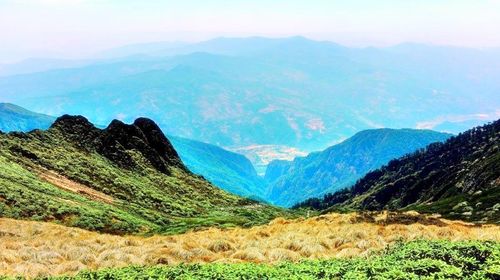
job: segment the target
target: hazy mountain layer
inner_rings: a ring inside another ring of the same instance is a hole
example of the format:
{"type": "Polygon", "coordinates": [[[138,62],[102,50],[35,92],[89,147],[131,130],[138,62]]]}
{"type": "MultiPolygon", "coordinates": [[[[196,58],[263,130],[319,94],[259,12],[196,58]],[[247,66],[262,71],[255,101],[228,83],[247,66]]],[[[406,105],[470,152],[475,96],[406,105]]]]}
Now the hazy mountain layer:
{"type": "Polygon", "coordinates": [[[35,129],[47,129],[53,122],[55,118],[45,115],[32,112],[18,106],[12,104],[6,103],[0,103],[0,131],[6,132],[17,131],[29,131],[35,129]]]}
{"type": "MultiPolygon", "coordinates": [[[[144,48],[146,56],[124,57],[114,63],[102,62],[79,68],[55,70],[39,73],[0,78],[0,90],[2,98],[40,112],[55,115],[67,113],[87,115],[94,123],[107,123],[115,118],[130,122],[141,115],[155,119],[167,133],[218,145],[232,150],[259,145],[277,145],[293,147],[301,151],[321,150],[361,130],[384,127],[436,128],[452,132],[463,131],[465,122],[467,127],[498,117],[500,81],[500,57],[497,52],[457,48],[407,44],[389,48],[347,48],[332,43],[312,41],[299,37],[281,39],[250,38],[244,39],[221,39],[188,46],[169,46],[163,51],[158,50],[160,44],[144,48]]],[[[134,47],[140,54],[140,47],[134,47]]]]}

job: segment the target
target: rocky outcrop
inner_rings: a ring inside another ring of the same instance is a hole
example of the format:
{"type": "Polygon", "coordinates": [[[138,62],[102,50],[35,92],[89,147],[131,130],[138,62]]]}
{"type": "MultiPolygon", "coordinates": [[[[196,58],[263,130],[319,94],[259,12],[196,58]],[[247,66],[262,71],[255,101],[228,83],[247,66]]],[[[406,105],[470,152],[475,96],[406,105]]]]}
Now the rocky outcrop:
{"type": "Polygon", "coordinates": [[[134,151],[138,152],[156,169],[161,172],[169,174],[169,167],[175,167],[187,170],[170,142],[155,122],[146,118],[139,118],[132,124],[126,124],[118,120],[113,120],[106,129],[101,129],[97,128],[84,117],[64,115],[56,120],[50,129],[59,131],[64,134],[64,137],[77,145],[97,152],[110,160],[120,166],[128,169],[136,167],[137,164],[129,151],[134,151]]]}

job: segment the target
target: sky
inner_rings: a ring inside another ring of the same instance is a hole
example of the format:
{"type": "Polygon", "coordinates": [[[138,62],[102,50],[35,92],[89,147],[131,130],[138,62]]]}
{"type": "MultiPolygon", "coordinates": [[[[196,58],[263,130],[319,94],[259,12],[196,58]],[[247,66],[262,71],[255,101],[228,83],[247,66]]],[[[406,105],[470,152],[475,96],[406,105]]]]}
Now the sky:
{"type": "Polygon", "coordinates": [[[133,43],[163,41],[199,41],[221,36],[230,37],[262,36],[277,37],[300,35],[314,39],[331,41],[350,46],[384,46],[407,42],[461,46],[479,48],[500,47],[500,0],[351,0],[347,1],[327,0],[180,0],[35,0],[0,0],[0,62],[13,61],[30,56],[45,57],[85,57],[105,49],[133,43]]]}

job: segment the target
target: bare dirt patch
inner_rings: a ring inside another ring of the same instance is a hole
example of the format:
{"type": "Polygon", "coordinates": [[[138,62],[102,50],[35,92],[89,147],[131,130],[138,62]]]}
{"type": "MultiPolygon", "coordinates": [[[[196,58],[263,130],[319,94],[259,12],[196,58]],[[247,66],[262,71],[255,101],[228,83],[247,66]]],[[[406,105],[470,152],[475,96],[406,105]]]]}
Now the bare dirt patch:
{"type": "Polygon", "coordinates": [[[45,169],[38,169],[36,171],[39,177],[55,186],[67,191],[68,191],[82,195],[94,200],[100,201],[111,205],[114,201],[113,197],[112,197],[80,183],[74,181],[68,178],[53,171],[45,169]]]}

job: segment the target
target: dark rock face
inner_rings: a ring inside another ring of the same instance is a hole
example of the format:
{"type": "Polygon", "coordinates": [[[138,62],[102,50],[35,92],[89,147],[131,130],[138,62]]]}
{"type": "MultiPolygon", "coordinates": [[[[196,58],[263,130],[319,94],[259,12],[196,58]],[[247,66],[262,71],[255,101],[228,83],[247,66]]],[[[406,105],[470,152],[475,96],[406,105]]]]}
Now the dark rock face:
{"type": "Polygon", "coordinates": [[[161,157],[164,160],[171,165],[176,165],[180,163],[179,155],[178,154],[170,142],[161,130],[156,123],[149,119],[145,118],[138,118],[133,124],[140,129],[143,133],[150,147],[152,147],[161,157]]]}
{"type": "Polygon", "coordinates": [[[147,159],[154,168],[161,172],[169,174],[169,167],[174,166],[182,169],[187,170],[173,147],[156,123],[149,119],[143,118],[137,119],[133,124],[129,125],[117,120],[113,120],[106,129],[102,130],[97,128],[85,118],[81,116],[70,116],[66,115],[57,119],[50,129],[56,129],[60,131],[71,141],[78,145],[97,152],[122,167],[131,169],[137,166],[132,156],[126,151],[133,150],[139,152],[147,159]]]}
{"type": "Polygon", "coordinates": [[[57,118],[50,128],[51,129],[56,129],[60,131],[69,139],[73,142],[78,145],[83,146],[90,148],[93,146],[95,147],[97,143],[92,143],[97,140],[101,132],[101,130],[97,128],[83,116],[76,116],[64,115],[58,118],[57,118]]]}

